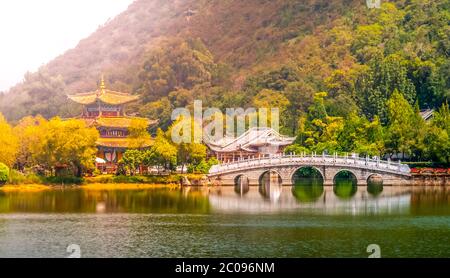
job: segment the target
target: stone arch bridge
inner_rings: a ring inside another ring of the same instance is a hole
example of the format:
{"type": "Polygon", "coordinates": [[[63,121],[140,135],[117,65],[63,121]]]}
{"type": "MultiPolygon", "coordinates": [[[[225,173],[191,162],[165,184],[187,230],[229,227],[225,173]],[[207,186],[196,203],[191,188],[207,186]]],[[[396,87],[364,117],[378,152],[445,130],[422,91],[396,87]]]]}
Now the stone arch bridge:
{"type": "Polygon", "coordinates": [[[269,171],[271,179],[278,176],[283,185],[289,186],[293,185],[293,179],[295,172],[299,169],[306,167],[313,167],[321,173],[325,186],[330,186],[334,185],[334,180],[337,174],[342,171],[346,171],[350,172],[356,177],[358,186],[366,186],[370,177],[374,176],[382,180],[384,185],[406,185],[410,182],[411,176],[409,167],[398,162],[396,163],[375,159],[332,155],[334,156],[324,155],[318,156],[314,154],[308,155],[281,154],[275,156],[254,158],[252,159],[236,161],[213,166],[208,175],[211,181],[216,184],[227,185],[235,185],[238,178],[243,177],[248,178],[249,185],[259,185],[261,177],[269,171]]]}

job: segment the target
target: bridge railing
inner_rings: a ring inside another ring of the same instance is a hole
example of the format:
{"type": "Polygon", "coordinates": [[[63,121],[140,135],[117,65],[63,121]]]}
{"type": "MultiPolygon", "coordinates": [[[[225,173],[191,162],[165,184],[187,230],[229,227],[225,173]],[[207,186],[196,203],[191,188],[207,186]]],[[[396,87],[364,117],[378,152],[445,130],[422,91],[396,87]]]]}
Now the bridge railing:
{"type": "Polygon", "coordinates": [[[273,166],[294,164],[317,165],[317,164],[324,165],[350,166],[369,169],[370,170],[378,170],[396,173],[410,174],[410,167],[401,163],[401,161],[395,162],[381,160],[378,158],[374,159],[367,157],[363,158],[356,156],[321,155],[317,155],[314,153],[308,156],[304,153],[299,155],[295,154],[282,154],[260,157],[256,157],[248,159],[232,161],[213,166],[209,173],[214,174],[231,171],[240,170],[244,170],[248,168],[252,168],[264,166],[273,166]]]}

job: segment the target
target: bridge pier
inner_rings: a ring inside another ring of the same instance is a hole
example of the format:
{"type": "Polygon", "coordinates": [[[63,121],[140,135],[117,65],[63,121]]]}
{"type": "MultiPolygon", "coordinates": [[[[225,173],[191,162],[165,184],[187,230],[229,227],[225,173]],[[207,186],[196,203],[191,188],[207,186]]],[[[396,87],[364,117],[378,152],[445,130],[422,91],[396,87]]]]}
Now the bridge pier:
{"type": "Polygon", "coordinates": [[[327,186],[334,186],[334,181],[331,179],[325,179],[324,182],[324,184],[322,185],[327,186]]]}

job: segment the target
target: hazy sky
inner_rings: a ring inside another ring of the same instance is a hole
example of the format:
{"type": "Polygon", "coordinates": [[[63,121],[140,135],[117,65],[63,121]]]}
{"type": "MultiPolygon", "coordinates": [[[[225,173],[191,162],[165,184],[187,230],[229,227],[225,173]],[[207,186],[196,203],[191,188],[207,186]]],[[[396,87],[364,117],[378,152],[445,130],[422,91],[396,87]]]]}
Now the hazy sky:
{"type": "Polygon", "coordinates": [[[0,91],[4,91],[22,80],[24,73],[37,70],[42,65],[71,48],[75,47],[79,41],[95,31],[99,26],[126,9],[134,0],[0,0],[0,91]]]}

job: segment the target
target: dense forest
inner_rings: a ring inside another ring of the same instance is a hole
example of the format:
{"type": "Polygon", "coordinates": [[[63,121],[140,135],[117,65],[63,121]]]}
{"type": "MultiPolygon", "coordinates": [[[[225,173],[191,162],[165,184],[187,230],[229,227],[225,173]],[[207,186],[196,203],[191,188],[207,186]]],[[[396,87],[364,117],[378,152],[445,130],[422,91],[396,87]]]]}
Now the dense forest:
{"type": "Polygon", "coordinates": [[[126,11],[107,23],[73,49],[42,67],[38,72],[27,74],[22,82],[0,96],[0,110],[11,123],[16,123],[25,116],[66,117],[77,115],[80,108],[68,102],[66,94],[95,89],[101,74],[105,74],[109,88],[141,95],[141,101],[127,108],[146,117],[160,120],[159,127],[166,129],[171,125],[170,116],[173,108],[193,105],[193,99],[202,99],[205,106],[223,108],[230,107],[279,107],[282,114],[281,121],[282,132],[299,138],[291,150],[304,151],[355,151],[367,155],[401,154],[410,159],[450,162],[450,117],[447,103],[450,96],[450,26],[450,0],[399,0],[383,1],[381,9],[368,9],[365,0],[255,0],[245,1],[233,0],[219,1],[197,0],[137,0],[126,11]],[[434,120],[427,123],[420,117],[419,110],[436,109],[434,120]]]}

